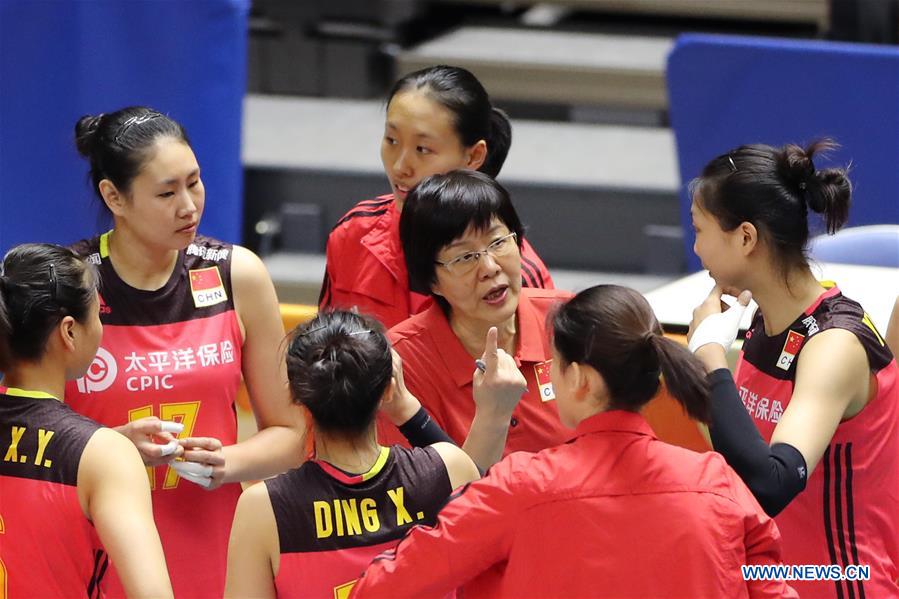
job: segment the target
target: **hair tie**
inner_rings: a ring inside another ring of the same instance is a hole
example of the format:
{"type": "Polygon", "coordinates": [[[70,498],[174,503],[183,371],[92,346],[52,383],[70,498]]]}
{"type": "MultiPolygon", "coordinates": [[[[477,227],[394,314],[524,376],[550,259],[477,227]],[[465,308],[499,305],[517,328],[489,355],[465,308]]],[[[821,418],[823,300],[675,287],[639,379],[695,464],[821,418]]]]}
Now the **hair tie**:
{"type": "Polygon", "coordinates": [[[805,191],[807,187],[807,183],[805,181],[801,181],[798,186],[801,191],[805,191]]]}

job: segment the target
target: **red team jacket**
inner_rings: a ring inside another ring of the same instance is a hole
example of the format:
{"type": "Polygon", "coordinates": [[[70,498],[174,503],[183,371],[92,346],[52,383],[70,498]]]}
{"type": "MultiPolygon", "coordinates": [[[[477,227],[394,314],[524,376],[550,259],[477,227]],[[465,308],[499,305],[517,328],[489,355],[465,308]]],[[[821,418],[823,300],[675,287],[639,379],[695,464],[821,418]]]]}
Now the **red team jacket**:
{"type": "Polygon", "coordinates": [[[860,305],[846,297],[834,286],[826,291],[783,333],[770,337],[766,335],[761,314],[757,313],[748,332],[736,370],[735,383],[746,408],[765,440],[769,442],[780,417],[789,405],[795,379],[797,359],[809,337],[832,328],[846,329],[855,334],[866,351],[877,391],[873,398],[858,415],[840,423],[820,463],[808,478],[807,487],[775,518],[784,540],[784,559],[787,564],[837,564],[844,568],[850,564],[870,566],[871,581],[798,581],[793,584],[803,597],[875,598],[899,597],[899,471],[899,368],[884,341],[860,305]]]}
{"type": "Polygon", "coordinates": [[[443,461],[434,448],[420,448],[382,447],[380,457],[368,472],[358,475],[350,475],[323,461],[311,461],[276,478],[265,481],[276,520],[280,550],[280,562],[275,584],[279,598],[301,597],[346,598],[359,575],[376,555],[395,544],[407,530],[417,523],[433,524],[440,509],[451,493],[449,477],[443,461]]]}
{"type": "MultiPolygon", "coordinates": [[[[417,398],[446,433],[460,446],[464,443],[475,414],[475,406],[472,396],[472,378],[475,366],[474,361],[457,338],[439,305],[433,304],[423,311],[388,331],[394,348],[402,357],[405,383],[410,392],[417,398]]],[[[564,442],[571,433],[560,421],[549,376],[552,349],[545,332],[545,316],[554,305],[571,297],[571,293],[555,290],[522,288],[517,311],[519,340],[514,357],[527,382],[528,389],[513,412],[504,455],[514,451],[537,451],[564,442]]],[[[379,438],[382,443],[407,445],[405,438],[386,418],[379,416],[379,438]]]]}
{"type": "Polygon", "coordinates": [[[473,483],[452,498],[439,515],[436,527],[415,527],[394,550],[376,558],[354,589],[353,597],[435,597],[461,586],[463,597],[610,597],[687,597],[694,598],[797,597],[783,581],[744,582],[740,566],[746,564],[776,564],[780,562],[779,534],[773,520],[766,516],[748,489],[720,455],[710,452],[700,454],[659,441],[642,415],[612,410],[581,421],[571,442],[534,454],[514,453],[492,468],[486,478],[473,483]]]}
{"type": "MultiPolygon", "coordinates": [[[[231,283],[231,246],[200,235],[180,254],[170,279],[160,290],[149,292],[130,287],[119,278],[109,260],[107,234],[75,245],[74,249],[97,265],[100,272],[101,320],[105,326],[98,355],[84,377],[68,384],[65,399],[75,410],[111,427],[149,415],[183,423],[185,428],[180,436],[206,436],[218,438],[224,446],[237,443],[237,428],[234,402],[241,376],[242,337],[235,311],[231,283]]],[[[178,477],[171,467],[148,468],[154,513],[176,597],[222,597],[230,526],[241,489],[240,484],[226,484],[211,492],[178,477]]],[[[109,595],[121,596],[123,591],[117,577],[107,575],[109,595]]]]}
{"type": "MultiPolygon", "coordinates": [[[[431,297],[410,291],[406,266],[399,234],[400,213],[397,209],[392,195],[385,195],[372,200],[362,201],[340,219],[328,238],[326,269],[319,303],[321,308],[327,307],[349,309],[355,306],[359,312],[377,317],[387,329],[422,310],[431,303],[431,297]]],[[[526,240],[522,240],[522,283],[523,287],[553,288],[553,282],[546,267],[526,240]]]]}
{"type": "Polygon", "coordinates": [[[0,597],[20,598],[31,597],[86,597],[92,599],[100,597],[99,583],[108,567],[108,559],[91,524],[82,511],[77,494],[77,474],[84,449],[100,425],[74,412],[55,398],[42,392],[0,387],[0,535],[0,597]]]}

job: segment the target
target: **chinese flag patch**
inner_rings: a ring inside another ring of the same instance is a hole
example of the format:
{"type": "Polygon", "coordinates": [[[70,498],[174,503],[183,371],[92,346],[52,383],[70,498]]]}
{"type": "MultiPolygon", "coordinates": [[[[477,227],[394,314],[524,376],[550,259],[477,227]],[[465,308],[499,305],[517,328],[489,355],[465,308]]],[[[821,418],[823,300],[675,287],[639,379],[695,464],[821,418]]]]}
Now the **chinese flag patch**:
{"type": "Polygon", "coordinates": [[[777,363],[777,367],[788,371],[795,357],[799,352],[805,338],[802,334],[796,332],[791,330],[788,333],[784,346],[777,363]]]}
{"type": "Polygon", "coordinates": [[[554,391],[550,376],[550,372],[552,360],[542,362],[534,365],[535,373],[535,377],[538,385],[540,396],[542,401],[545,402],[555,399],[554,391]]]}
{"type": "Polygon", "coordinates": [[[189,276],[190,286],[196,308],[203,308],[218,304],[227,301],[228,297],[224,288],[220,272],[218,266],[214,266],[206,268],[189,270],[189,276]]]}

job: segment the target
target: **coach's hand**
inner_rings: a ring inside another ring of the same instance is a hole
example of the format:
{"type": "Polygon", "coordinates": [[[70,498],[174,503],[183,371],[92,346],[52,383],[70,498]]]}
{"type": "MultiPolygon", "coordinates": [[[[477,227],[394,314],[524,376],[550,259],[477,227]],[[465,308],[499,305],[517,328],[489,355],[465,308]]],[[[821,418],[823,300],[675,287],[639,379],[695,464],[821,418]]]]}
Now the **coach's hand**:
{"type": "Polygon", "coordinates": [[[184,454],[184,449],[173,434],[181,432],[183,425],[174,422],[164,421],[154,416],[150,416],[133,421],[115,428],[116,431],[129,438],[138,450],[144,462],[148,466],[166,465],[184,454]]]}
{"type": "Polygon", "coordinates": [[[513,357],[497,346],[498,332],[496,327],[491,327],[487,332],[485,351],[481,359],[485,368],[483,372],[479,368],[474,371],[473,378],[473,397],[477,410],[499,415],[507,419],[510,418],[521,397],[527,390],[527,383],[525,378],[518,368],[513,357]]]}
{"type": "Polygon", "coordinates": [[[171,465],[180,477],[210,490],[218,488],[224,482],[225,472],[225,459],[221,443],[218,439],[209,437],[190,437],[178,440],[184,449],[183,462],[176,462],[171,465]]]}
{"type": "Polygon", "coordinates": [[[393,424],[398,427],[406,423],[421,409],[421,402],[406,388],[403,377],[403,366],[402,359],[396,351],[391,348],[393,369],[391,384],[391,392],[385,396],[380,405],[380,411],[384,413],[393,424]]]}

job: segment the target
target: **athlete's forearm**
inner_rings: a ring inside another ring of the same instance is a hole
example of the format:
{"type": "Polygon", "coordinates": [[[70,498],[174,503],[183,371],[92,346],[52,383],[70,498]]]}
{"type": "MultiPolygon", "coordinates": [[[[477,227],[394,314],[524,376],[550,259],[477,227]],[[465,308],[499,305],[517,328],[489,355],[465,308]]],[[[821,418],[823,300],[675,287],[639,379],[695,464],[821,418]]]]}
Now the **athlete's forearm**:
{"type": "Polygon", "coordinates": [[[222,449],[225,456],[225,470],[224,483],[264,479],[284,472],[301,464],[305,458],[304,451],[305,435],[292,428],[284,426],[270,426],[258,432],[248,439],[235,445],[227,446],[222,449]]]}
{"type": "Polygon", "coordinates": [[[722,368],[709,373],[711,396],[711,422],[710,431],[714,449],[723,455],[728,463],[744,481],[766,513],[773,517],[782,510],[805,487],[807,479],[807,468],[801,453],[792,445],[779,443],[769,446],[762,437],[746,410],[738,394],[729,370],[722,368]]]}

